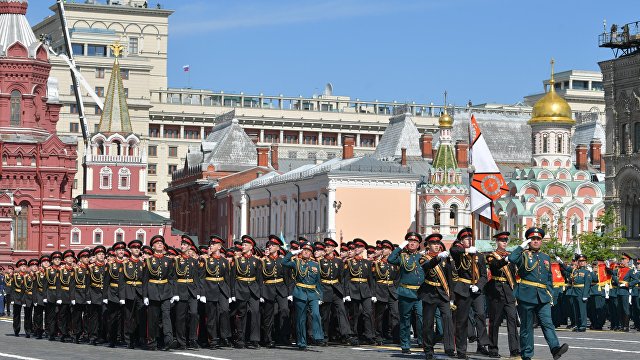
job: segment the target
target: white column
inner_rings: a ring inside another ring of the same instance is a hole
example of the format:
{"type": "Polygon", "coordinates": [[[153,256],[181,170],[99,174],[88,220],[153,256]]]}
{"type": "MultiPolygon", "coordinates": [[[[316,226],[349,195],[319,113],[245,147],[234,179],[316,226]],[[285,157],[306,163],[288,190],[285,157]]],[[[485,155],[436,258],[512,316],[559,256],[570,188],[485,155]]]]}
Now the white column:
{"type": "Polygon", "coordinates": [[[280,144],[284,143],[284,131],[282,130],[280,130],[279,137],[279,142],[280,144]]]}
{"type": "Polygon", "coordinates": [[[303,131],[299,131],[299,135],[298,144],[303,144],[303,131]]]}
{"type": "Polygon", "coordinates": [[[259,140],[262,144],[264,141],[264,129],[260,129],[259,140]]]}
{"type": "Polygon", "coordinates": [[[322,132],[318,132],[318,145],[322,145],[323,135],[322,135],[323,133],[322,132]]]}
{"type": "Polygon", "coordinates": [[[336,214],[335,209],[333,204],[336,199],[336,190],[334,186],[330,185],[329,184],[327,198],[327,229],[325,230],[328,234],[330,238],[336,240],[336,224],[335,226],[336,214]]]}
{"type": "Polygon", "coordinates": [[[178,138],[183,139],[185,138],[184,133],[184,125],[181,125],[180,128],[180,137],[178,138]]]}
{"type": "Polygon", "coordinates": [[[164,124],[160,124],[160,132],[159,136],[160,138],[164,138],[164,124]]]}
{"type": "Polygon", "coordinates": [[[357,133],[356,135],[356,139],[355,146],[359,147],[361,146],[360,139],[360,133],[357,133]]]}
{"type": "Polygon", "coordinates": [[[337,134],[337,144],[338,146],[342,146],[342,134],[343,133],[339,132],[337,134]]]}
{"type": "Polygon", "coordinates": [[[243,234],[247,234],[249,233],[247,227],[247,197],[245,193],[241,191],[240,206],[241,204],[240,211],[240,236],[243,234]]]}
{"type": "Polygon", "coordinates": [[[200,130],[200,139],[204,139],[205,135],[205,132],[204,127],[201,127],[200,130]]]}
{"type": "Polygon", "coordinates": [[[379,142],[380,136],[379,134],[376,134],[374,139],[375,145],[375,147],[377,147],[379,142]]]}

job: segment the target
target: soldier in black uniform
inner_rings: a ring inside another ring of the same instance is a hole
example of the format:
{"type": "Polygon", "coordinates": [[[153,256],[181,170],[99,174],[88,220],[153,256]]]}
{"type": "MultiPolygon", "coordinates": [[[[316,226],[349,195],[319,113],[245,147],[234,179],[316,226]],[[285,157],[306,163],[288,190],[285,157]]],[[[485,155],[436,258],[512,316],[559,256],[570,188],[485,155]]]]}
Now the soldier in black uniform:
{"type": "Polygon", "coordinates": [[[160,235],[155,235],[150,242],[154,250],[154,255],[150,258],[146,260],[143,275],[143,301],[145,305],[149,307],[148,312],[148,335],[150,339],[149,346],[149,350],[155,350],[157,347],[157,337],[160,326],[159,322],[162,321],[162,327],[164,338],[164,350],[167,351],[177,345],[173,338],[173,333],[170,315],[170,309],[175,290],[175,270],[174,261],[164,254],[166,247],[164,238],[160,235]]]}
{"type": "Polygon", "coordinates": [[[129,242],[128,246],[131,256],[123,265],[119,280],[119,298],[125,301],[124,308],[124,333],[125,341],[129,349],[133,349],[137,343],[141,346],[140,340],[145,340],[146,330],[145,323],[142,322],[143,314],[146,310],[143,303],[143,279],[144,263],[140,256],[142,244],[140,240],[136,239],[129,242]]]}
{"type": "Polygon", "coordinates": [[[102,332],[103,306],[103,291],[105,284],[104,279],[107,266],[105,262],[106,248],[101,245],[97,245],[92,252],[97,261],[89,266],[89,284],[87,301],[88,313],[88,336],[91,344],[96,345],[104,340],[102,332]]]}
{"type": "Polygon", "coordinates": [[[210,338],[210,348],[214,349],[229,345],[231,334],[229,314],[229,304],[231,300],[230,278],[231,270],[230,262],[221,254],[222,245],[225,241],[218,235],[210,235],[209,255],[201,265],[201,276],[203,287],[202,295],[206,298],[207,331],[210,338]]]}
{"type": "Polygon", "coordinates": [[[344,265],[343,260],[336,256],[335,251],[338,245],[336,241],[330,238],[324,238],[325,253],[324,258],[318,259],[320,268],[321,282],[323,290],[323,302],[320,307],[324,335],[328,341],[331,335],[330,330],[330,326],[332,315],[336,318],[338,326],[337,329],[342,340],[349,341],[352,337],[351,330],[344,303],[345,293],[343,279],[343,273],[344,265]]]}
{"type": "MultiPolygon", "coordinates": [[[[450,254],[454,261],[454,273],[453,278],[454,282],[453,291],[455,294],[455,301],[456,310],[454,316],[457,357],[461,359],[467,359],[467,340],[469,317],[470,309],[474,300],[473,294],[479,292],[479,285],[481,274],[481,270],[477,261],[478,255],[475,247],[471,246],[472,232],[471,228],[464,228],[457,234],[457,239],[452,245],[450,249],[450,254]]],[[[486,266],[484,271],[486,279],[486,266]]]]}
{"type": "Polygon", "coordinates": [[[508,339],[510,354],[511,357],[516,357],[520,355],[519,344],[519,337],[517,325],[517,315],[516,302],[513,293],[513,289],[516,284],[515,280],[516,268],[514,264],[509,263],[508,258],[509,252],[506,251],[510,233],[505,231],[497,234],[493,236],[496,240],[497,249],[486,256],[488,265],[491,272],[491,279],[485,287],[485,291],[488,303],[489,313],[489,336],[490,342],[489,349],[490,357],[498,358],[498,338],[501,319],[505,318],[507,322],[508,339]]]}
{"type": "Polygon", "coordinates": [[[373,344],[375,336],[372,327],[372,302],[377,300],[373,294],[374,282],[371,262],[365,258],[367,243],[361,239],[357,238],[353,240],[354,248],[354,258],[347,261],[344,266],[345,292],[345,302],[349,302],[352,331],[353,334],[358,334],[358,321],[362,319],[363,337],[364,344],[373,344]]]}
{"type": "Polygon", "coordinates": [[[375,304],[375,325],[376,341],[377,345],[382,345],[385,338],[390,339],[398,339],[398,331],[399,317],[398,306],[397,283],[399,276],[399,269],[397,265],[389,264],[387,260],[394,248],[392,243],[388,240],[383,240],[379,242],[381,258],[375,261],[373,264],[375,284],[374,291],[376,301],[375,304]],[[383,328],[386,318],[388,325],[385,332],[383,328]]]}
{"type": "Polygon", "coordinates": [[[89,257],[91,254],[89,249],[83,249],[78,254],[78,263],[74,269],[74,278],[71,298],[72,310],[72,315],[71,322],[74,334],[74,340],[76,344],[79,344],[83,333],[88,333],[88,306],[89,296],[88,291],[90,283],[89,266],[89,257]]]}
{"type": "Polygon", "coordinates": [[[62,257],[62,253],[58,251],[54,251],[51,256],[52,265],[45,270],[45,292],[46,296],[43,301],[46,305],[45,309],[46,319],[45,319],[48,329],[49,340],[54,341],[58,333],[57,322],[57,311],[58,293],[57,289],[59,277],[59,269],[62,257]]]}
{"type": "Polygon", "coordinates": [[[13,327],[15,336],[18,337],[20,332],[22,310],[24,310],[24,328],[26,337],[29,338],[32,330],[32,303],[33,279],[29,273],[27,260],[21,259],[16,262],[16,270],[12,276],[12,285],[11,289],[12,293],[12,300],[11,304],[13,308],[13,327]]]}
{"type": "Polygon", "coordinates": [[[58,328],[62,335],[60,339],[61,342],[65,342],[71,339],[70,334],[71,312],[72,291],[74,279],[75,251],[71,250],[67,250],[63,252],[64,264],[60,266],[58,271],[57,296],[56,302],[57,306],[58,328]]]}
{"type": "Polygon", "coordinates": [[[127,244],[122,241],[118,241],[111,247],[115,252],[115,258],[112,262],[108,263],[104,278],[103,297],[103,303],[107,305],[107,335],[109,342],[109,347],[113,348],[117,345],[121,316],[121,308],[125,301],[120,295],[119,286],[124,264],[124,250],[127,244]]]}
{"type": "Polygon", "coordinates": [[[41,339],[48,328],[44,321],[45,310],[46,302],[45,304],[46,294],[46,284],[45,273],[50,265],[50,260],[48,255],[42,255],[39,260],[40,267],[34,274],[35,281],[34,288],[34,296],[33,327],[34,334],[37,339],[41,339]]]}
{"type": "Polygon", "coordinates": [[[433,359],[434,355],[435,335],[434,327],[437,308],[440,312],[443,331],[443,340],[445,352],[448,356],[454,356],[454,345],[453,322],[451,311],[454,299],[454,294],[452,290],[453,281],[452,276],[452,267],[449,261],[449,252],[439,245],[442,238],[441,234],[435,233],[430,235],[426,239],[428,250],[420,260],[425,276],[425,280],[418,290],[418,297],[423,301],[423,327],[422,332],[425,355],[426,359],[433,359]]]}
{"type": "Polygon", "coordinates": [[[260,331],[260,323],[259,300],[261,297],[262,272],[261,261],[253,255],[253,249],[255,246],[255,240],[249,235],[242,235],[242,254],[236,257],[235,263],[233,267],[232,286],[232,299],[237,302],[237,311],[239,319],[237,331],[238,337],[235,348],[243,348],[245,344],[245,330],[247,327],[247,313],[251,312],[251,322],[248,348],[259,349],[260,331]]]}
{"type": "MultiPolygon", "coordinates": [[[[176,288],[173,299],[176,304],[176,322],[175,327],[178,344],[181,349],[197,349],[196,334],[198,322],[198,315],[197,308],[198,302],[201,298],[202,288],[199,273],[199,261],[193,256],[197,251],[197,247],[191,238],[186,235],[182,235],[181,240],[181,254],[175,258],[176,288]]],[[[203,299],[206,304],[206,297],[203,299]]]]}
{"type": "Polygon", "coordinates": [[[284,244],[282,240],[276,235],[269,235],[267,244],[269,255],[261,260],[262,264],[263,283],[261,293],[262,311],[262,331],[264,343],[270,348],[274,348],[276,343],[272,337],[274,333],[274,321],[277,325],[275,332],[278,343],[284,344],[289,340],[290,318],[289,306],[287,298],[290,294],[287,284],[287,279],[284,277],[286,272],[282,265],[282,257],[279,256],[279,250],[284,244]],[[276,319],[276,309],[277,311],[277,322],[276,319]]]}

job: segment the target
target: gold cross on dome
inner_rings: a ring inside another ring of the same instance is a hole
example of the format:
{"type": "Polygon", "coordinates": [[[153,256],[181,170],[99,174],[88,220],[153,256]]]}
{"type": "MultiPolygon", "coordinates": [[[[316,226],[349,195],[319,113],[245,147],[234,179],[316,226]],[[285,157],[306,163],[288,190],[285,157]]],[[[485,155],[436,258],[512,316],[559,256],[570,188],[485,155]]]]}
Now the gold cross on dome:
{"type": "Polygon", "coordinates": [[[124,49],[124,46],[118,41],[117,40],[114,44],[110,45],[110,47],[114,56],[117,58],[121,55],[124,49]]]}

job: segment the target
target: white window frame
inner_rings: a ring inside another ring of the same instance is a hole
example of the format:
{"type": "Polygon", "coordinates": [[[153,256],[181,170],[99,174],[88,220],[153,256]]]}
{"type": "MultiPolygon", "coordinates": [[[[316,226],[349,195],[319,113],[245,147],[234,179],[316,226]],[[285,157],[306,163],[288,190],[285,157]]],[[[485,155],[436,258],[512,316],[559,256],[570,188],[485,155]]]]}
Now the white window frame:
{"type": "Polygon", "coordinates": [[[112,177],[113,173],[111,169],[108,167],[104,167],[100,170],[99,187],[101,189],[106,189],[104,190],[112,189],[112,177]],[[104,176],[108,176],[108,186],[105,187],[103,183],[103,178],[104,176]]]}
{"type": "Polygon", "coordinates": [[[131,173],[129,169],[127,168],[120,168],[118,172],[118,189],[121,190],[130,190],[131,184],[131,173]],[[126,177],[126,185],[122,187],[121,180],[124,177],[126,177]]]}
{"type": "Polygon", "coordinates": [[[73,228],[71,231],[71,236],[70,243],[73,244],[81,244],[82,240],[81,235],[81,230],[78,228],[73,228]],[[74,235],[77,234],[78,234],[78,241],[74,241],[74,235]]]}
{"type": "Polygon", "coordinates": [[[119,228],[118,229],[114,231],[114,243],[118,241],[125,241],[125,233],[123,229],[119,228]],[[120,240],[117,239],[118,234],[120,234],[122,235],[122,239],[120,240]]]}
{"type": "Polygon", "coordinates": [[[104,235],[103,231],[99,228],[97,228],[93,230],[92,237],[92,243],[95,245],[102,245],[104,242],[104,235]],[[100,237],[101,241],[100,242],[96,242],[96,234],[100,233],[100,237]]]}
{"type": "Polygon", "coordinates": [[[144,229],[140,229],[136,231],[136,239],[139,239],[139,235],[142,235],[142,239],[141,239],[143,244],[146,245],[146,231],[144,229]]]}

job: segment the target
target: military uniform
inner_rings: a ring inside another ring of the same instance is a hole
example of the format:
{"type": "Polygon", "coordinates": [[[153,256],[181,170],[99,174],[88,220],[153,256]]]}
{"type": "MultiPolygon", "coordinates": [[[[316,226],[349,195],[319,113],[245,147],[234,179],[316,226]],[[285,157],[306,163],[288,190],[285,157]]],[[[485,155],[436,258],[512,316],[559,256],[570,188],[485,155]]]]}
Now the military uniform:
{"type": "MultiPolygon", "coordinates": [[[[523,250],[528,244],[528,240],[519,246],[507,257],[509,261],[517,266],[520,282],[513,293],[518,301],[517,305],[521,323],[520,334],[520,347],[522,359],[532,359],[534,351],[533,322],[534,313],[538,317],[538,321],[554,359],[556,360],[569,349],[566,344],[560,345],[552,322],[550,309],[552,300],[551,291],[552,283],[551,260],[548,255],[537,250],[523,250]]],[[[527,239],[544,239],[544,230],[533,227],[524,232],[527,239]]]]}
{"type": "MultiPolygon", "coordinates": [[[[489,269],[491,273],[491,279],[485,287],[485,291],[488,302],[489,314],[489,351],[492,357],[497,357],[498,351],[498,338],[501,321],[503,317],[507,320],[508,343],[511,356],[518,356],[520,352],[519,347],[517,320],[516,300],[513,294],[513,290],[516,284],[515,280],[516,269],[515,265],[508,262],[509,251],[497,250],[486,255],[486,257],[489,269]]],[[[502,232],[493,236],[498,241],[508,241],[510,232],[502,232]]]]}
{"type": "MultiPolygon", "coordinates": [[[[104,276],[103,301],[107,306],[107,335],[110,347],[115,347],[118,341],[118,336],[120,327],[122,307],[124,300],[120,298],[120,292],[119,287],[125,260],[117,257],[113,262],[107,264],[107,269],[104,276]]],[[[120,241],[115,243],[112,247],[114,251],[126,249],[126,244],[120,241]]]]}
{"type": "MultiPolygon", "coordinates": [[[[345,296],[350,310],[352,334],[359,334],[359,321],[362,320],[362,325],[364,342],[370,344],[374,343],[375,336],[373,331],[372,312],[372,302],[374,283],[371,261],[359,256],[355,256],[354,258],[347,261],[344,266],[345,296]]],[[[355,239],[353,242],[356,247],[366,249],[367,244],[361,239],[355,239]]]]}
{"type": "MultiPolygon", "coordinates": [[[[222,344],[227,344],[231,337],[229,304],[232,296],[230,285],[231,266],[228,260],[222,256],[212,255],[203,260],[201,271],[203,294],[206,298],[207,331],[211,341],[210,347],[217,348],[222,344]]],[[[217,235],[210,236],[210,244],[218,243],[223,244],[223,239],[217,235]]]]}
{"type": "MultiPolygon", "coordinates": [[[[74,334],[75,343],[79,343],[83,333],[88,333],[88,308],[87,301],[89,301],[89,292],[90,278],[88,265],[81,262],[74,268],[74,276],[72,296],[72,307],[71,322],[74,334]]],[[[78,259],[90,256],[89,250],[83,250],[78,253],[78,259]]]]}
{"type": "MultiPolygon", "coordinates": [[[[105,285],[104,281],[105,273],[107,270],[107,264],[97,261],[88,267],[89,278],[89,282],[87,302],[88,306],[88,317],[87,321],[88,325],[88,336],[92,345],[97,345],[99,341],[105,340],[102,333],[103,305],[103,290],[105,285]]],[[[101,254],[106,254],[105,246],[99,245],[94,248],[92,252],[94,256],[101,254]]]]}
{"type": "MultiPolygon", "coordinates": [[[[57,291],[59,276],[58,266],[52,264],[49,268],[45,269],[45,292],[46,296],[44,300],[46,304],[45,311],[46,319],[45,319],[48,329],[49,340],[54,341],[58,332],[57,323],[57,303],[59,295],[57,291]]],[[[62,258],[62,253],[56,251],[51,254],[51,260],[62,258]]]]}
{"type": "MultiPolygon", "coordinates": [[[[622,265],[613,272],[612,282],[614,286],[617,286],[617,308],[619,312],[620,326],[620,330],[628,332],[629,331],[630,307],[629,301],[631,294],[630,290],[638,284],[638,279],[633,275],[634,271],[630,267],[622,265]]],[[[630,260],[633,258],[624,252],[622,256],[630,260]]]]}
{"type": "MultiPolygon", "coordinates": [[[[61,265],[58,270],[57,295],[57,304],[56,308],[57,316],[57,326],[61,334],[60,342],[64,342],[70,339],[71,307],[73,282],[74,282],[74,267],[66,263],[61,265]]],[[[63,260],[69,257],[75,258],[75,253],[71,250],[66,250],[63,254],[63,260]]]]}
{"type": "MultiPolygon", "coordinates": [[[[439,310],[442,324],[443,338],[445,353],[452,356],[454,352],[454,333],[451,309],[454,299],[454,294],[452,291],[453,280],[452,275],[452,267],[448,257],[448,252],[433,252],[429,251],[424,255],[420,261],[425,275],[425,279],[418,292],[418,297],[422,300],[423,316],[423,327],[422,331],[425,355],[427,359],[432,359],[434,354],[435,336],[434,328],[436,317],[436,310],[439,310]]],[[[439,243],[442,238],[442,234],[431,234],[426,239],[427,243],[439,243]]]]}
{"type": "MultiPolygon", "coordinates": [[[[189,256],[188,252],[184,252],[175,258],[175,271],[176,275],[175,296],[176,322],[175,320],[176,338],[179,346],[184,349],[196,347],[196,340],[198,320],[197,304],[202,292],[201,281],[199,274],[199,263],[197,259],[189,256]]],[[[188,244],[190,248],[197,252],[194,242],[186,235],[182,235],[182,242],[188,244]]]]}
{"type": "MultiPolygon", "coordinates": [[[[33,331],[36,338],[41,339],[48,328],[45,324],[44,317],[46,304],[44,301],[46,298],[46,289],[45,285],[46,281],[45,276],[46,268],[40,268],[33,274],[34,278],[34,297],[33,304],[34,302],[33,319],[33,331]]],[[[44,255],[40,257],[39,261],[40,265],[44,262],[49,262],[49,257],[44,255]]]]}
{"type": "MultiPolygon", "coordinates": [[[[320,307],[324,335],[327,341],[330,336],[330,326],[332,315],[336,318],[338,326],[337,330],[341,338],[348,340],[351,336],[351,330],[344,303],[345,292],[344,289],[343,277],[344,262],[333,253],[326,254],[324,258],[319,260],[321,282],[322,286],[323,302],[320,307]]],[[[324,240],[325,246],[337,247],[337,243],[332,239],[328,238],[324,240]]]]}
{"type": "Polygon", "coordinates": [[[598,330],[602,330],[606,320],[606,316],[605,289],[610,282],[610,280],[607,275],[605,264],[597,264],[593,269],[591,278],[590,295],[590,299],[592,303],[593,311],[591,319],[591,329],[598,330]]]}
{"type": "MultiPolygon", "coordinates": [[[[399,275],[399,266],[388,263],[388,259],[386,257],[373,262],[373,273],[375,282],[374,289],[374,293],[376,300],[374,305],[375,309],[375,327],[376,343],[380,346],[385,338],[398,338],[398,325],[399,319],[398,306],[397,283],[399,275]],[[385,321],[388,325],[386,332],[383,328],[385,321]]],[[[381,247],[386,247],[393,250],[393,245],[389,240],[385,240],[380,243],[381,247]]]]}
{"type": "MultiPolygon", "coordinates": [[[[582,332],[586,331],[587,317],[587,299],[588,301],[591,285],[591,272],[582,266],[579,266],[573,270],[571,275],[572,291],[571,296],[573,297],[574,313],[574,318],[576,321],[576,327],[573,331],[582,332]]],[[[577,261],[586,261],[586,257],[583,255],[579,255],[577,261]]]]}
{"type": "MultiPolygon", "coordinates": [[[[420,235],[414,232],[410,232],[405,235],[405,244],[395,249],[388,257],[388,262],[399,267],[399,284],[397,288],[398,296],[399,318],[399,330],[400,346],[403,353],[410,353],[410,332],[412,312],[415,312],[417,326],[417,330],[421,333],[423,326],[423,308],[422,303],[418,295],[418,291],[422,285],[425,279],[425,274],[420,264],[422,255],[417,252],[403,251],[405,245],[410,241],[415,241],[421,243],[422,239],[420,235]]],[[[416,337],[421,340],[422,335],[417,332],[416,337]]]]}
{"type": "MultiPolygon", "coordinates": [[[[248,339],[250,342],[249,346],[256,349],[260,340],[260,320],[259,301],[262,296],[261,291],[262,275],[261,261],[253,255],[249,254],[242,254],[235,259],[235,263],[232,267],[232,295],[237,301],[236,309],[238,317],[238,326],[237,330],[238,338],[236,343],[236,347],[241,348],[245,346],[245,331],[247,324],[247,314],[251,312],[251,320],[250,333],[248,339]]],[[[242,235],[242,243],[249,243],[255,246],[255,241],[248,235],[242,235]]]]}
{"type": "MultiPolygon", "coordinates": [[[[320,271],[319,264],[311,259],[307,260],[300,258],[292,259],[293,254],[289,251],[282,260],[282,265],[294,270],[294,275],[295,285],[292,295],[294,300],[296,317],[297,347],[304,351],[307,347],[307,313],[310,312],[312,324],[312,335],[314,340],[320,343],[324,342],[319,307],[319,303],[322,298],[322,286],[320,280],[320,271]]],[[[299,251],[313,251],[313,247],[306,242],[299,251]]]]}
{"type": "MultiPolygon", "coordinates": [[[[120,275],[118,288],[119,292],[119,298],[125,300],[123,315],[124,313],[124,333],[125,341],[130,349],[135,347],[136,343],[140,340],[146,340],[146,323],[142,322],[147,318],[143,316],[146,312],[143,301],[143,276],[145,264],[144,260],[138,257],[132,257],[123,264],[122,271],[120,275]]],[[[129,249],[136,248],[140,248],[143,243],[139,240],[131,240],[128,245],[129,249]]]]}
{"type": "MultiPolygon", "coordinates": [[[[289,291],[286,281],[282,260],[277,252],[261,259],[262,267],[263,280],[261,293],[263,301],[261,312],[262,317],[261,321],[263,338],[264,343],[271,347],[275,346],[275,342],[272,338],[274,327],[274,323],[278,324],[275,333],[279,337],[278,342],[283,343],[289,338],[290,321],[290,317],[288,301],[289,291]],[[276,309],[277,313],[278,322],[276,320],[276,309]]],[[[274,244],[282,247],[283,243],[277,235],[270,235],[267,245],[274,244]]]]}
{"type": "Polygon", "coordinates": [[[23,309],[24,311],[24,328],[26,337],[30,337],[32,329],[32,302],[34,278],[26,271],[20,271],[21,266],[27,266],[27,261],[24,259],[20,259],[16,264],[16,270],[12,276],[12,289],[13,315],[13,328],[15,336],[19,336],[21,325],[21,317],[23,309]]]}

